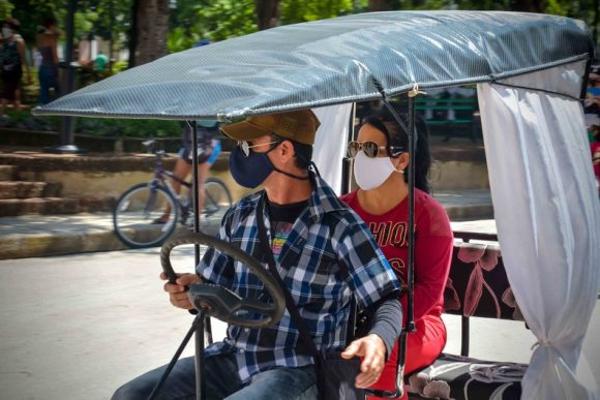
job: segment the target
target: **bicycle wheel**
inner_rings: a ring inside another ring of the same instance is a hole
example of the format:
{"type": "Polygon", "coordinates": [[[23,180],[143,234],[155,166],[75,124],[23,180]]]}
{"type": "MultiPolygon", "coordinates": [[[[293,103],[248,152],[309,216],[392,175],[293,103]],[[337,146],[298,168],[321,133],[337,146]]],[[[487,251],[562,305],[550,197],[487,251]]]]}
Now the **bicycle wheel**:
{"type": "Polygon", "coordinates": [[[131,248],[141,248],[161,245],[166,238],[170,236],[175,229],[179,218],[179,206],[176,200],[164,187],[148,183],[141,183],[131,187],[118,199],[117,204],[113,212],[113,222],[115,233],[120,240],[131,248]],[[165,223],[155,223],[160,219],[168,215],[165,223]],[[170,207],[170,212],[166,212],[170,207]]]}
{"type": "Polygon", "coordinates": [[[222,216],[226,210],[230,208],[232,204],[232,199],[229,191],[224,182],[217,178],[211,177],[206,179],[204,187],[205,195],[203,214],[207,217],[218,215],[222,216]]]}

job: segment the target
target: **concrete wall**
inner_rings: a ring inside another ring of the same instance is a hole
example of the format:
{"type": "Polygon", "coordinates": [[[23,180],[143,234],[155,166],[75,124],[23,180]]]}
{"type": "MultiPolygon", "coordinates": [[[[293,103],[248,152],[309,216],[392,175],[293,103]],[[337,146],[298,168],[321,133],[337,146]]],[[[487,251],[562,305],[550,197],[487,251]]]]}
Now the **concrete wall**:
{"type": "MultiPolygon", "coordinates": [[[[143,182],[148,182],[153,176],[153,172],[137,171],[123,171],[119,172],[113,171],[38,171],[34,172],[22,172],[19,174],[22,179],[39,181],[60,183],[62,186],[62,196],[67,197],[118,197],[126,190],[133,185],[143,182]]],[[[250,191],[238,185],[233,179],[228,171],[218,170],[211,171],[211,176],[215,176],[223,180],[230,191],[235,202],[250,191]]],[[[191,175],[187,178],[191,180],[191,175]]]]}
{"type": "Polygon", "coordinates": [[[430,173],[430,180],[432,188],[437,191],[452,190],[475,189],[488,189],[489,185],[487,167],[485,162],[477,161],[435,161],[432,165],[430,173]]]}

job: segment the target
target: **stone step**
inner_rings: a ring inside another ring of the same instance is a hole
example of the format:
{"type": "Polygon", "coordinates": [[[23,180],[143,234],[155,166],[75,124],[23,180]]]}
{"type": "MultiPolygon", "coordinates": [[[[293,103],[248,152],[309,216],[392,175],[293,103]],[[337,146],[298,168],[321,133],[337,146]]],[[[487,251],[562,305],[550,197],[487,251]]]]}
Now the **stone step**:
{"type": "Polygon", "coordinates": [[[0,165],[0,181],[9,181],[13,179],[15,175],[16,171],[16,167],[12,165],[0,165]]]}
{"type": "Polygon", "coordinates": [[[0,199],[19,199],[39,197],[60,197],[61,185],[58,183],[35,182],[19,181],[0,181],[0,199]]]}
{"type": "Polygon", "coordinates": [[[74,214],[84,212],[91,212],[112,211],[116,200],[112,197],[102,198],[80,198],[42,197],[36,197],[34,198],[21,199],[17,198],[0,199],[0,217],[5,217],[31,214],[48,215],[74,214]]]}

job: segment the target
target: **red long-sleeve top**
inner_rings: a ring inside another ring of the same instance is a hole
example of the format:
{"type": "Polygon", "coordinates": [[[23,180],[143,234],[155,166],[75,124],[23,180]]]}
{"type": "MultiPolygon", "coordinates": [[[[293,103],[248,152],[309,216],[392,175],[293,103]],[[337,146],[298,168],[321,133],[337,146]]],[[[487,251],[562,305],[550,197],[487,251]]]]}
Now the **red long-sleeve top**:
{"type": "MultiPolygon", "coordinates": [[[[416,321],[426,314],[440,316],[443,310],[444,290],[450,267],[453,245],[453,236],[448,217],[443,206],[427,193],[415,188],[415,241],[414,317],[416,321]]],[[[371,214],[363,209],[360,205],[355,191],[343,196],[342,200],[352,208],[366,222],[380,247],[393,268],[404,284],[407,282],[408,227],[408,198],[405,199],[395,207],[384,214],[378,215],[371,214]]],[[[405,319],[407,306],[406,294],[402,295],[401,301],[405,319]]]]}

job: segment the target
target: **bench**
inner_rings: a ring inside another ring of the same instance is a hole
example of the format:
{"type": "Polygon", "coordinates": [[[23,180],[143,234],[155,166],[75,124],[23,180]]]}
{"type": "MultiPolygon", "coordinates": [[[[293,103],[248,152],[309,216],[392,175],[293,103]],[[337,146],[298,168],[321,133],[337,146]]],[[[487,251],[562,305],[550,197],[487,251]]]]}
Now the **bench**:
{"type": "Polygon", "coordinates": [[[458,98],[448,97],[443,98],[433,97],[418,97],[415,101],[415,110],[424,120],[428,127],[448,127],[444,132],[444,142],[450,141],[452,135],[452,131],[451,127],[458,126],[464,126],[468,128],[465,132],[474,143],[479,135],[480,129],[479,115],[477,97],[458,98]]]}
{"type": "Polygon", "coordinates": [[[450,392],[448,397],[457,400],[469,399],[474,400],[500,399],[505,400],[519,400],[521,395],[521,380],[528,365],[515,363],[486,361],[469,357],[469,317],[480,317],[510,320],[524,320],[515,301],[504,267],[500,250],[498,244],[471,244],[470,240],[496,240],[495,235],[487,234],[481,235],[455,232],[455,237],[463,239],[463,243],[455,243],[450,272],[444,295],[445,313],[461,315],[461,355],[454,355],[443,353],[432,365],[405,378],[405,382],[410,384],[409,399],[426,399],[429,394],[424,386],[426,382],[444,381],[443,387],[450,392]],[[482,289],[482,295],[478,298],[474,293],[482,289]],[[470,280],[472,289],[467,290],[470,280]]]}

